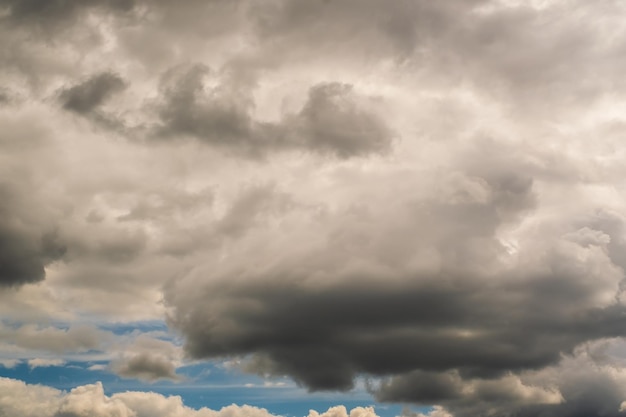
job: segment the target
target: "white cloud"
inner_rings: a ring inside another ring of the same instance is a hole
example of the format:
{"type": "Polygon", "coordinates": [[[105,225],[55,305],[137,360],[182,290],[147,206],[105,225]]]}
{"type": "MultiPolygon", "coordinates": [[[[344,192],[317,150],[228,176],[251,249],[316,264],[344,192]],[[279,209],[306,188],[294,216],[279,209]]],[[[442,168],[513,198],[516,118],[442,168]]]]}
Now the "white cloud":
{"type": "Polygon", "coordinates": [[[59,406],[62,392],[55,389],[39,385],[28,385],[21,381],[0,377],[0,415],[15,417],[52,417],[59,406]]]}
{"type": "Polygon", "coordinates": [[[34,369],[40,367],[56,367],[64,365],[66,363],[65,360],[61,359],[39,358],[34,358],[27,361],[29,368],[34,369]]]}
{"type": "Polygon", "coordinates": [[[0,365],[4,367],[9,369],[13,368],[22,362],[21,360],[17,359],[0,359],[0,365]]]}
{"type": "Polygon", "coordinates": [[[80,353],[99,348],[105,341],[110,340],[113,336],[111,333],[99,330],[93,326],[83,325],[74,325],[68,328],[61,328],[54,326],[42,326],[35,324],[25,324],[18,327],[13,327],[5,326],[0,322],[0,336],[8,342],[20,348],[37,351],[46,351],[59,354],[63,353],[72,352],[80,353]]]}
{"type": "Polygon", "coordinates": [[[372,407],[357,407],[353,409],[348,413],[346,406],[337,406],[331,408],[325,412],[321,413],[314,410],[310,410],[308,417],[376,417],[377,415],[372,407]]]}
{"type": "MultiPolygon", "coordinates": [[[[109,396],[105,395],[102,384],[98,383],[76,387],[67,393],[40,385],[29,385],[17,380],[0,377],[0,415],[14,417],[181,417],[275,417],[264,409],[245,405],[241,406],[231,405],[218,410],[203,408],[197,410],[185,406],[179,396],[165,396],[151,392],[124,392],[109,396]]],[[[320,416],[327,417],[377,417],[373,409],[357,407],[348,414],[344,406],[332,408],[320,416]]],[[[311,410],[310,417],[321,415],[311,410]]]]}

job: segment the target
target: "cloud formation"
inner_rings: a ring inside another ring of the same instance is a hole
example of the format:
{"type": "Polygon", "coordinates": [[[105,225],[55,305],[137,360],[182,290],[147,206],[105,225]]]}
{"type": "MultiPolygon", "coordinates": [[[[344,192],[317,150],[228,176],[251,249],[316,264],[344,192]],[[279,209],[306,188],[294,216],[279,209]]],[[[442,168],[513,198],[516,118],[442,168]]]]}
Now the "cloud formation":
{"type": "Polygon", "coordinates": [[[38,351],[45,351],[60,354],[66,352],[84,352],[99,347],[102,342],[111,337],[111,334],[99,330],[92,326],[82,325],[76,325],[66,329],[59,328],[54,326],[46,326],[24,325],[19,327],[11,326],[5,326],[0,323],[0,334],[5,341],[18,347],[38,351]]]}
{"type": "MultiPolygon", "coordinates": [[[[557,366],[524,374],[519,382],[509,376],[499,381],[476,381],[464,384],[464,388],[453,395],[446,395],[438,400],[446,408],[436,407],[428,414],[432,417],[450,415],[458,416],[495,415],[535,416],[542,415],[553,417],[562,416],[620,416],[624,413],[620,405],[625,394],[624,387],[624,374],[623,370],[606,361],[606,344],[598,343],[578,350],[575,355],[566,358],[557,366]]],[[[438,386],[440,381],[435,381],[438,386]]],[[[409,383],[408,379],[403,382],[409,383]]]]}
{"type": "MultiPolygon", "coordinates": [[[[469,375],[498,376],[504,372],[538,368],[557,363],[561,356],[585,341],[622,335],[624,308],[620,301],[622,273],[613,263],[608,248],[600,242],[582,244],[560,230],[556,236],[544,235],[542,245],[533,230],[523,237],[515,254],[508,253],[496,232],[510,221],[517,223],[520,213],[532,206],[532,185],[528,180],[505,176],[481,181],[488,196],[486,201],[467,201],[407,203],[381,208],[363,203],[360,211],[335,212],[312,224],[285,223],[291,237],[269,243],[269,234],[282,233],[272,228],[251,231],[234,246],[239,250],[209,270],[197,270],[186,280],[179,280],[166,292],[170,305],[176,307],[170,321],[187,335],[187,351],[195,357],[216,357],[235,353],[258,355],[249,368],[261,373],[287,374],[311,389],[349,389],[358,373],[384,375],[415,370],[443,371],[456,369],[469,375]],[[398,220],[384,224],[370,222],[382,218],[398,220]],[[294,239],[300,244],[292,249],[284,246],[294,239]],[[428,257],[414,257],[424,251],[428,257]]],[[[304,222],[309,213],[289,213],[304,222]]],[[[583,223],[575,225],[579,235],[589,227],[583,223]]]]}
{"type": "Polygon", "coordinates": [[[39,26],[48,29],[58,29],[58,25],[65,23],[79,16],[82,12],[92,9],[100,9],[110,11],[116,11],[125,12],[131,10],[134,6],[133,0],[104,0],[72,1],[55,0],[51,1],[31,0],[22,1],[16,0],[4,0],[0,3],[7,12],[3,15],[4,19],[8,20],[14,23],[27,23],[39,26]]]}
{"type": "Polygon", "coordinates": [[[14,286],[43,280],[45,276],[45,266],[50,263],[61,258],[65,252],[66,248],[60,241],[56,230],[44,224],[40,224],[40,219],[34,218],[38,213],[27,206],[26,202],[22,200],[21,191],[17,189],[11,184],[0,184],[0,287],[14,286]]]}
{"type": "Polygon", "coordinates": [[[133,378],[153,382],[160,380],[170,380],[177,381],[183,378],[176,373],[176,369],[181,363],[182,356],[180,348],[166,341],[152,338],[141,335],[132,341],[134,342],[129,346],[121,346],[120,351],[116,358],[112,361],[110,367],[113,372],[120,376],[127,378],[133,378]]]}
{"type": "MultiPolygon", "coordinates": [[[[18,417],[175,417],[273,417],[267,410],[255,407],[231,405],[218,410],[203,408],[196,410],[185,406],[179,396],[165,396],[152,392],[134,392],[130,391],[109,396],[104,394],[103,384],[98,383],[75,387],[68,393],[40,385],[30,385],[19,381],[0,377],[0,415],[18,417]]],[[[348,413],[344,406],[332,408],[321,414],[312,410],[308,417],[377,417],[371,408],[356,407],[348,413]]]]}
{"type": "Polygon", "coordinates": [[[30,369],[34,369],[40,367],[50,367],[54,366],[56,367],[61,366],[65,364],[65,361],[61,359],[50,359],[34,358],[36,359],[31,359],[27,362],[30,369]]]}
{"type": "MultiPolygon", "coordinates": [[[[288,377],[310,391],[351,391],[365,380],[373,400],[434,406],[429,416],[618,416],[624,400],[626,227],[624,120],[624,6],[621,2],[473,0],[190,1],[175,3],[160,0],[0,1],[0,253],[0,354],[5,371],[19,363],[60,366],[97,351],[96,371],[108,371],[137,384],[181,379],[182,366],[231,359],[241,370],[265,377],[288,377]],[[165,321],[175,336],[123,326],[165,321]]],[[[5,390],[48,403],[48,408],[2,396],[4,414],[67,416],[214,415],[219,412],[186,409],[179,400],[143,393],[105,395],[97,383],[66,393],[4,380],[5,390]]],[[[339,407],[326,413],[329,417],[349,414],[339,407]]],[[[358,408],[353,417],[372,414],[358,408]]]]}
{"type": "Polygon", "coordinates": [[[60,94],[60,98],[64,109],[75,112],[79,114],[86,114],[91,112],[95,109],[113,94],[122,90],[125,86],[123,79],[117,74],[104,72],[96,75],[81,83],[73,86],[64,90],[60,94]]]}
{"type": "Polygon", "coordinates": [[[236,155],[263,156],[267,153],[282,150],[304,150],[346,158],[390,151],[392,140],[392,133],[381,118],[372,110],[367,110],[360,102],[367,101],[354,93],[352,85],[337,83],[321,83],[310,87],[306,102],[298,113],[284,116],[280,122],[274,123],[255,120],[253,113],[255,103],[249,91],[251,86],[229,73],[215,73],[205,65],[198,64],[190,66],[175,67],[166,72],[161,82],[162,97],[158,112],[161,123],[155,136],[167,138],[190,137],[198,139],[203,143],[233,151],[236,155]],[[205,87],[206,82],[217,83],[212,87],[205,87]]]}

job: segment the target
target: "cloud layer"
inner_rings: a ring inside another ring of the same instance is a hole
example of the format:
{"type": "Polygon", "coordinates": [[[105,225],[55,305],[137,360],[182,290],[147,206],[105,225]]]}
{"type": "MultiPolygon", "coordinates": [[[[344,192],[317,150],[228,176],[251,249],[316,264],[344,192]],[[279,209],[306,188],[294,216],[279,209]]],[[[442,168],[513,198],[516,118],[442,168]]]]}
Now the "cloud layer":
{"type": "MultiPolygon", "coordinates": [[[[97,369],[147,383],[184,380],[179,371],[184,364],[233,359],[240,370],[269,378],[287,376],[310,391],[351,391],[363,381],[376,401],[434,406],[430,416],[617,416],[622,412],[625,321],[626,203],[624,196],[624,27],[622,2],[471,0],[188,1],[181,4],[158,0],[0,1],[0,295],[0,356],[7,367],[26,362],[33,368],[98,357],[97,369]],[[170,331],[119,330],[136,322],[166,322],[170,331]]],[[[6,390],[0,414],[69,416],[209,415],[268,412],[235,408],[220,412],[186,409],[179,400],[149,393],[103,394],[101,385],[86,385],[68,393],[3,379],[6,390]]],[[[346,409],[334,409],[327,416],[347,415],[346,409]]],[[[359,408],[350,417],[371,413],[359,408]]]]}
{"type": "MultiPolygon", "coordinates": [[[[239,406],[234,404],[218,410],[203,408],[197,410],[185,406],[179,396],[165,396],[152,392],[134,392],[130,391],[109,396],[105,395],[101,382],[76,387],[69,392],[64,392],[41,385],[29,385],[19,381],[0,377],[0,416],[29,417],[33,416],[46,417],[244,417],[270,417],[274,416],[264,409],[245,405],[239,406]]],[[[371,407],[357,407],[348,412],[344,406],[336,406],[321,414],[311,409],[308,417],[378,417],[371,407]]]]}
{"type": "Polygon", "coordinates": [[[180,397],[176,396],[167,397],[151,392],[128,392],[106,396],[102,384],[98,383],[76,387],[68,393],[39,385],[27,385],[22,382],[5,378],[0,378],[0,416],[25,417],[37,416],[44,417],[178,417],[236,417],[243,416],[266,417],[272,416],[266,410],[248,406],[240,406],[232,405],[216,411],[205,408],[197,410],[184,406],[180,397]]]}

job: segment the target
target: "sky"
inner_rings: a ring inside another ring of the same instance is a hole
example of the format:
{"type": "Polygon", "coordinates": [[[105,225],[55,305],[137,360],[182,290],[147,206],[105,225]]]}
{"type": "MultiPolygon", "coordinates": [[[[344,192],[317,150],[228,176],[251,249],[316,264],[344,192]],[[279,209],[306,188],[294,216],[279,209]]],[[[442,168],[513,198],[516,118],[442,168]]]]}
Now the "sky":
{"type": "Polygon", "coordinates": [[[626,3],[618,0],[139,0],[0,0],[0,417],[626,417],[626,78],[626,3]]]}

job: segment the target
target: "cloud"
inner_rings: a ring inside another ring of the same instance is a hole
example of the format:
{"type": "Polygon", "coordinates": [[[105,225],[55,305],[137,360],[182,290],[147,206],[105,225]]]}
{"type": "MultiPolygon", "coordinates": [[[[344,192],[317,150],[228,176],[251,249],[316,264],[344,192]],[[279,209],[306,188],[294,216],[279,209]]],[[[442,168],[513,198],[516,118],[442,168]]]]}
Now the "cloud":
{"type": "Polygon", "coordinates": [[[357,407],[348,412],[345,406],[335,406],[337,407],[332,407],[328,410],[326,412],[320,413],[314,410],[310,410],[308,417],[376,417],[377,415],[372,407],[357,407]]]}
{"type": "MultiPolygon", "coordinates": [[[[487,156],[480,164],[440,182],[446,186],[415,196],[403,195],[395,190],[369,188],[359,206],[332,209],[315,218],[316,209],[296,200],[282,215],[282,224],[266,221],[236,238],[226,257],[195,270],[166,288],[166,301],[171,308],[170,323],[186,335],[186,352],[198,359],[253,354],[246,368],[261,374],[288,375],[311,390],[350,389],[357,374],[387,375],[418,370],[442,372],[456,369],[464,375],[491,377],[551,365],[585,341],[622,335],[621,326],[624,308],[618,299],[623,275],[607,247],[600,242],[587,246],[569,235],[596,222],[588,213],[560,222],[550,219],[552,230],[541,221],[526,229],[521,222],[538,207],[532,179],[515,172],[500,171],[487,156]],[[502,241],[501,230],[516,229],[517,250],[511,252],[502,241]],[[394,205],[379,205],[378,201],[394,201],[394,205]]],[[[593,229],[611,235],[619,229],[593,229]]]]}
{"type": "Polygon", "coordinates": [[[125,85],[124,81],[119,75],[112,73],[104,72],[93,76],[86,81],[63,90],[60,94],[60,100],[62,101],[64,109],[75,112],[79,114],[86,114],[93,111],[112,95],[124,89],[125,85]]]}
{"type": "MultiPolygon", "coordinates": [[[[580,350],[608,338],[625,338],[626,201],[622,192],[624,174],[624,6],[621,2],[460,0],[198,1],[0,1],[0,121],[0,315],[7,318],[0,328],[0,356],[11,358],[73,357],[98,350],[98,364],[110,359],[109,370],[121,376],[149,381],[180,378],[175,371],[187,360],[229,359],[242,369],[264,376],[287,376],[309,390],[350,390],[360,378],[371,379],[371,394],[382,401],[438,405],[430,415],[537,415],[616,414],[625,398],[620,388],[623,359],[587,359],[580,350]],[[81,324],[86,320],[104,325],[165,318],[185,347],[133,333],[127,340],[81,324]]],[[[98,398],[104,405],[92,413],[139,413],[118,397],[102,397],[91,387],[64,405],[66,415],[86,413],[82,398],[98,398]]]]}
{"type": "Polygon", "coordinates": [[[21,360],[17,359],[2,359],[4,360],[0,360],[0,365],[4,367],[9,369],[13,368],[21,363],[21,360]]]}
{"type": "Polygon", "coordinates": [[[52,407],[58,407],[59,398],[62,392],[52,388],[39,385],[28,385],[24,382],[7,378],[0,378],[0,412],[6,416],[26,417],[49,416],[53,415],[52,407]]]}
{"type": "Polygon", "coordinates": [[[482,413],[487,409],[495,410],[496,414],[504,415],[513,412],[520,416],[528,416],[543,415],[551,417],[570,416],[621,416],[620,404],[626,393],[624,389],[624,368],[614,366],[610,361],[604,363],[593,358],[597,353],[598,345],[592,345],[580,349],[572,356],[566,358],[557,366],[530,373],[524,377],[526,384],[536,387],[550,385],[558,386],[563,401],[546,402],[542,404],[530,404],[522,407],[518,404],[464,401],[451,402],[448,409],[454,415],[459,417],[476,415],[482,413]]]}
{"type": "Polygon", "coordinates": [[[310,87],[307,100],[297,117],[292,121],[295,134],[304,137],[305,147],[317,152],[334,154],[343,158],[363,155],[385,153],[389,151],[391,147],[392,133],[381,118],[375,114],[359,107],[358,100],[352,85],[337,83],[323,83],[310,87]]]}
{"type": "Polygon", "coordinates": [[[91,326],[81,325],[75,325],[65,329],[52,326],[45,327],[32,324],[28,324],[17,327],[12,327],[0,325],[0,334],[4,340],[11,344],[21,348],[37,351],[50,352],[58,354],[72,352],[84,352],[99,348],[101,344],[112,336],[110,333],[101,331],[91,326]]]}
{"type": "MultiPolygon", "coordinates": [[[[108,396],[104,394],[103,385],[99,383],[79,386],[67,393],[39,385],[28,385],[21,381],[0,377],[0,415],[16,417],[169,417],[273,417],[267,410],[246,405],[241,406],[231,405],[216,411],[206,408],[196,410],[185,406],[179,396],[165,396],[151,392],[135,392],[129,391],[108,396]]],[[[376,417],[372,409],[357,407],[347,414],[345,407],[336,407],[321,415],[337,417],[376,417]]],[[[319,416],[320,414],[312,411],[310,416],[319,416]]]]}
{"type": "Polygon", "coordinates": [[[125,361],[116,364],[113,368],[116,374],[125,377],[132,378],[136,378],[149,381],[156,381],[160,379],[168,379],[175,380],[179,379],[175,372],[175,366],[170,362],[157,356],[152,356],[148,354],[138,354],[125,361]]]}
{"type": "Polygon", "coordinates": [[[550,406],[563,403],[564,399],[558,389],[552,387],[525,385],[518,376],[509,374],[499,378],[489,379],[475,379],[463,380],[456,372],[440,373],[431,373],[419,371],[415,371],[408,374],[394,377],[389,381],[385,381],[373,391],[378,400],[396,402],[429,404],[445,404],[449,410],[462,410],[453,414],[470,415],[465,408],[470,408],[475,412],[478,407],[516,409],[523,408],[528,405],[535,407],[543,404],[550,406]]]}
{"type": "Polygon", "coordinates": [[[422,413],[417,413],[411,412],[407,410],[403,412],[402,416],[411,417],[454,417],[441,406],[435,405],[431,411],[426,414],[422,413]]]}
{"type": "Polygon", "coordinates": [[[176,374],[176,368],[182,364],[182,352],[180,348],[166,341],[152,338],[144,335],[140,335],[128,346],[120,347],[120,353],[114,359],[109,366],[112,371],[118,375],[127,378],[133,378],[151,382],[165,379],[177,381],[182,379],[181,375],[176,374]]]}
{"type": "Polygon", "coordinates": [[[66,362],[62,359],[52,359],[38,358],[34,358],[36,359],[31,359],[27,361],[29,368],[34,369],[40,367],[58,367],[64,365],[66,362]]]}
{"type": "Polygon", "coordinates": [[[2,219],[0,223],[0,287],[8,287],[41,281],[45,276],[45,266],[54,261],[59,259],[64,255],[66,248],[60,240],[55,229],[40,222],[38,218],[32,219],[39,213],[29,207],[22,197],[21,192],[12,184],[0,183],[0,211],[2,219]]]}
{"type": "Polygon", "coordinates": [[[623,383],[624,379],[624,369],[605,357],[607,346],[611,346],[616,341],[600,342],[587,345],[576,350],[574,354],[566,357],[556,366],[523,373],[518,378],[509,375],[497,380],[481,380],[463,381],[456,375],[413,374],[399,377],[394,381],[383,382],[377,395],[386,395],[387,390],[399,389],[410,396],[417,395],[432,383],[435,387],[454,386],[436,401],[439,404],[426,414],[405,411],[402,415],[417,417],[459,417],[483,415],[505,416],[509,415],[524,416],[534,416],[538,415],[554,417],[567,416],[618,416],[622,415],[620,401],[626,394],[623,383]],[[418,390],[411,390],[408,385],[412,383],[416,384],[418,390]]]}
{"type": "Polygon", "coordinates": [[[426,1],[412,1],[398,0],[384,6],[375,0],[359,1],[302,3],[286,0],[282,0],[254,7],[253,19],[259,38],[265,40],[282,53],[296,59],[309,58],[313,56],[326,55],[328,60],[350,60],[355,56],[367,57],[366,61],[378,59],[396,59],[400,61],[410,58],[416,49],[427,47],[454,30],[451,25],[455,18],[460,20],[470,14],[474,7],[487,3],[481,0],[468,2],[448,1],[434,3],[426,1]]]}
{"type": "Polygon", "coordinates": [[[50,1],[34,0],[18,1],[20,0],[3,0],[0,4],[7,10],[4,18],[13,23],[27,23],[39,26],[45,29],[59,29],[59,25],[66,23],[80,15],[80,13],[90,9],[98,9],[125,12],[131,10],[134,4],[132,0],[97,0],[81,1],[73,0],[69,1],[57,0],[50,1]]]}
{"type": "Polygon", "coordinates": [[[228,150],[240,155],[263,156],[267,153],[283,150],[301,150],[347,158],[388,152],[391,148],[393,134],[382,118],[371,109],[367,109],[367,99],[355,93],[353,86],[339,83],[321,83],[310,87],[306,102],[296,115],[284,115],[282,120],[277,123],[258,121],[253,117],[254,101],[249,91],[251,86],[237,78],[234,73],[215,73],[205,65],[197,64],[190,66],[175,67],[164,74],[161,84],[162,97],[158,114],[161,124],[155,136],[165,138],[194,137],[204,143],[228,150]],[[212,87],[206,87],[205,83],[217,83],[212,87]]]}
{"type": "Polygon", "coordinates": [[[159,116],[163,123],[160,134],[164,136],[192,136],[213,144],[227,146],[254,146],[255,136],[253,121],[248,113],[251,103],[245,93],[237,91],[237,86],[219,84],[205,93],[203,81],[206,75],[210,73],[210,69],[204,65],[198,64],[189,67],[185,66],[172,69],[166,73],[162,82],[162,89],[163,101],[159,116]]]}

